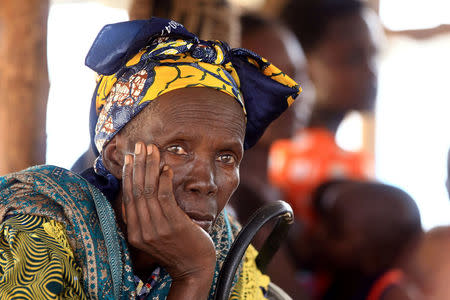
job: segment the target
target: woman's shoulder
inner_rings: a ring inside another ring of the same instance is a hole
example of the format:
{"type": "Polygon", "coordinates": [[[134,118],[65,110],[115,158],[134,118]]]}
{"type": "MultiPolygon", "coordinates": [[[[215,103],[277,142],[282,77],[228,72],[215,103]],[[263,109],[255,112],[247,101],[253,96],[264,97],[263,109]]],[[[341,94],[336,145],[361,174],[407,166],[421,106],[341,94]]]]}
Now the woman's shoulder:
{"type": "Polygon", "coordinates": [[[8,174],[0,178],[0,192],[12,188],[15,190],[19,187],[23,190],[29,189],[47,196],[51,198],[68,194],[78,198],[90,198],[95,187],[92,185],[79,174],[58,166],[50,165],[36,165],[20,171],[8,174]]]}
{"type": "Polygon", "coordinates": [[[10,174],[16,176],[20,174],[21,175],[32,177],[46,176],[55,180],[74,181],[85,181],[82,176],[74,172],[59,166],[51,165],[36,165],[15,173],[10,174]]]}
{"type": "Polygon", "coordinates": [[[95,199],[100,198],[102,203],[107,201],[95,188],[79,175],[63,168],[49,165],[32,166],[27,169],[0,177],[0,221],[6,215],[14,212],[27,214],[31,213],[38,214],[45,212],[57,220],[63,221],[61,216],[65,215],[67,211],[83,213],[84,212],[95,211],[95,199]]]}
{"type": "Polygon", "coordinates": [[[75,182],[82,183],[88,185],[87,181],[83,179],[80,175],[64,168],[52,165],[36,165],[20,171],[4,175],[5,176],[0,177],[0,188],[13,182],[21,182],[30,184],[42,182],[42,181],[49,182],[58,182],[59,184],[75,182]]]}

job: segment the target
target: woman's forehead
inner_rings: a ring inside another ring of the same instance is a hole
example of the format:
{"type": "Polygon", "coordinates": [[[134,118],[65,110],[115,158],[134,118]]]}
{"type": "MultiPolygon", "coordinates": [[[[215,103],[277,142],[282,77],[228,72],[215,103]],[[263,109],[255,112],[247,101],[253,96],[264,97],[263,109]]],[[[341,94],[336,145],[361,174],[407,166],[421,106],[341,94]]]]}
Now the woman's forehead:
{"type": "Polygon", "coordinates": [[[236,121],[241,121],[245,123],[245,117],[241,105],[232,97],[224,93],[211,88],[202,88],[196,87],[194,88],[185,88],[172,91],[157,98],[159,110],[157,111],[164,116],[169,117],[173,115],[187,115],[190,113],[201,112],[210,115],[215,115],[222,118],[236,118],[236,121]]]}
{"type": "Polygon", "coordinates": [[[199,134],[206,134],[213,129],[221,132],[225,135],[234,136],[238,139],[244,139],[245,133],[245,118],[243,110],[237,101],[228,95],[210,88],[183,88],[165,94],[157,98],[157,109],[154,109],[149,117],[140,120],[147,124],[140,124],[139,126],[162,132],[166,134],[173,134],[176,132],[188,132],[195,127],[199,134]]]}

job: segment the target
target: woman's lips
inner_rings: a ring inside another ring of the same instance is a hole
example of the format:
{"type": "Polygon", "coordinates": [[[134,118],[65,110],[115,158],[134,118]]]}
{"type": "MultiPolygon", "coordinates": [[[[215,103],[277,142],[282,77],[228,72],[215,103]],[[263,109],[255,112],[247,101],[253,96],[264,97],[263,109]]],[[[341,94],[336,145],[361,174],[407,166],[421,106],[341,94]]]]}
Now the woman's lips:
{"type": "Polygon", "coordinates": [[[214,217],[213,216],[208,214],[204,214],[193,212],[186,212],[186,214],[190,217],[193,222],[209,233],[211,229],[214,219],[214,217]]]}
{"type": "Polygon", "coordinates": [[[207,232],[209,233],[211,229],[212,225],[212,221],[208,221],[200,220],[193,219],[191,218],[192,221],[203,229],[207,232]]]}

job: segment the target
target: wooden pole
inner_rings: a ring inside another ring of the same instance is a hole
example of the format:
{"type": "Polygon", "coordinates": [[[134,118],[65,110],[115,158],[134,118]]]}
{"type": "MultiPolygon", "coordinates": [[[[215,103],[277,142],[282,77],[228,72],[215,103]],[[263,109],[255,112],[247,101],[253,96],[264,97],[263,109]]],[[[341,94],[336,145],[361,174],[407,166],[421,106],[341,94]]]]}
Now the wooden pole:
{"type": "Polygon", "coordinates": [[[35,164],[45,163],[46,141],[45,125],[47,102],[49,87],[46,52],[47,23],[49,6],[49,0],[29,0],[25,1],[0,1],[0,175],[19,170],[35,164]]]}

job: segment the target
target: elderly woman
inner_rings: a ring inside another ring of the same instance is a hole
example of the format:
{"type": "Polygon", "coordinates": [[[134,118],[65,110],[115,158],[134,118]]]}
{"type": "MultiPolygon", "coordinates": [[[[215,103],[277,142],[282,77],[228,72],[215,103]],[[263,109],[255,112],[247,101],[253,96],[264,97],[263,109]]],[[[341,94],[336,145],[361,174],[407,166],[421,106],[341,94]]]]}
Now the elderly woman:
{"type": "MultiPolygon", "coordinates": [[[[266,127],[292,103],[300,90],[294,81],[264,59],[245,49],[229,49],[226,44],[218,41],[201,41],[177,22],[153,18],[109,25],[100,32],[87,57],[86,64],[100,74],[91,109],[91,133],[98,155],[94,168],[86,171],[81,176],[54,166],[38,166],[0,178],[0,298],[5,299],[11,297],[42,299],[74,298],[79,299],[207,299],[214,294],[218,272],[240,227],[228,216],[224,207],[239,183],[239,166],[244,150],[256,143],[266,127]]],[[[270,280],[258,271],[254,262],[255,250],[249,247],[234,282],[231,299],[256,299],[264,297],[270,280]]]]}

